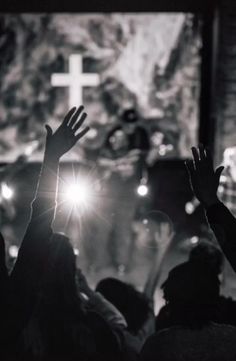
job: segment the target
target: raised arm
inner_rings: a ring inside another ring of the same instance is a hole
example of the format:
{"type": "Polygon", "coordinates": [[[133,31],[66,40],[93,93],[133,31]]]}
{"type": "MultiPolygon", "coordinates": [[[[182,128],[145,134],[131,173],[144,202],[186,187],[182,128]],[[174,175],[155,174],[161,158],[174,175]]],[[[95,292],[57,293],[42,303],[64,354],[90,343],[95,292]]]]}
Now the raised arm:
{"type": "Polygon", "coordinates": [[[28,253],[30,250],[32,256],[34,255],[37,260],[43,248],[44,243],[47,243],[52,233],[51,227],[53,222],[55,212],[58,176],[58,171],[60,158],[71,149],[82,136],[88,131],[88,126],[80,132],[77,132],[83,123],[86,117],[86,113],[83,113],[83,105],[77,109],[73,108],[68,112],[63,121],[54,134],[50,126],[46,124],[47,135],[43,162],[37,188],[35,197],[32,203],[32,209],[30,221],[20,248],[19,255],[15,266],[13,272],[17,269],[19,263],[23,262],[22,258],[29,257],[28,253]]]}
{"type": "Polygon", "coordinates": [[[15,316],[14,327],[22,326],[29,316],[34,304],[42,276],[46,268],[47,264],[48,250],[52,233],[52,224],[54,217],[56,205],[57,183],[59,162],[61,157],[70,150],[83,135],[89,130],[88,126],[78,133],[78,131],[82,125],[86,117],[86,113],[83,113],[83,108],[82,106],[77,109],[73,108],[68,112],[59,128],[53,133],[51,127],[46,124],[47,135],[43,162],[35,197],[32,203],[32,208],[30,220],[17,257],[15,265],[10,277],[11,282],[12,300],[15,316]],[[14,299],[18,300],[16,306],[14,299]]]}
{"type": "MultiPolygon", "coordinates": [[[[78,133],[78,131],[82,125],[87,115],[87,114],[83,112],[83,106],[80,106],[77,110],[73,108],[68,112],[63,121],[54,134],[50,126],[46,125],[47,134],[46,139],[46,143],[43,163],[41,173],[39,179],[35,200],[50,201],[53,208],[49,211],[50,216],[49,218],[51,226],[54,216],[55,210],[55,205],[57,190],[58,170],[60,158],[69,151],[84,134],[89,130],[88,126],[78,133]]],[[[37,207],[33,208],[31,220],[36,217],[41,216],[44,212],[48,212],[48,208],[39,210],[37,207]]],[[[43,202],[41,206],[45,206],[43,202]]]]}
{"type": "Polygon", "coordinates": [[[195,195],[205,208],[207,219],[225,255],[229,261],[233,269],[236,271],[236,220],[229,210],[220,201],[217,195],[217,188],[218,190],[220,176],[224,168],[223,165],[214,170],[212,158],[209,151],[200,146],[199,149],[192,147],[193,160],[188,162],[186,164],[189,175],[191,187],[195,195]]]}
{"type": "Polygon", "coordinates": [[[171,228],[169,223],[161,223],[159,226],[158,249],[155,256],[154,256],[146,282],[144,287],[144,291],[143,291],[149,300],[153,302],[154,294],[159,282],[166,254],[167,254],[168,250],[173,239],[174,233],[171,228]]]}

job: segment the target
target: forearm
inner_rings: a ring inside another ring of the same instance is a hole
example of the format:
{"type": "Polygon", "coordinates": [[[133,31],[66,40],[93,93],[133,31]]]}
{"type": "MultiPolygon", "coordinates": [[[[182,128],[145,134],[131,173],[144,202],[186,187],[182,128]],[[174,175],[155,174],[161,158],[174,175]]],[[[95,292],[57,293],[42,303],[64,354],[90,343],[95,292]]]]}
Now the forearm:
{"type": "Polygon", "coordinates": [[[58,183],[59,158],[52,155],[46,150],[44,156],[42,167],[40,173],[37,187],[34,199],[32,203],[32,209],[31,220],[38,219],[38,217],[47,222],[47,223],[51,227],[55,214],[58,183]]]}
{"type": "Polygon", "coordinates": [[[133,352],[137,355],[139,354],[142,348],[148,337],[152,335],[155,331],[155,318],[153,312],[150,311],[150,313],[146,321],[143,326],[136,335],[134,335],[128,331],[124,330],[123,331],[125,339],[124,341],[126,348],[133,352]]]}
{"type": "Polygon", "coordinates": [[[153,299],[154,294],[160,278],[162,270],[163,263],[164,261],[165,253],[164,253],[160,255],[159,254],[153,265],[149,273],[146,283],[144,287],[144,291],[143,291],[147,298],[152,299],[153,299]]]}
{"type": "Polygon", "coordinates": [[[124,317],[119,311],[116,307],[107,300],[98,292],[95,292],[95,291],[90,293],[88,303],[91,308],[98,313],[111,325],[115,327],[127,327],[127,323],[124,317]]]}
{"type": "Polygon", "coordinates": [[[46,152],[40,174],[35,197],[32,203],[32,208],[31,217],[20,248],[18,256],[10,277],[11,285],[11,299],[12,303],[11,307],[12,311],[15,315],[15,322],[12,329],[20,330],[27,321],[29,316],[36,301],[36,297],[41,279],[47,267],[49,246],[52,233],[52,223],[55,211],[55,204],[57,184],[57,177],[59,160],[49,157],[46,152]],[[15,300],[17,298],[17,304],[15,300]]]}
{"type": "MultiPolygon", "coordinates": [[[[34,199],[32,203],[31,217],[19,251],[17,259],[11,275],[11,279],[21,276],[24,278],[27,272],[31,272],[27,276],[27,280],[32,284],[36,273],[40,274],[39,269],[42,270],[46,261],[48,250],[49,241],[52,234],[52,222],[54,217],[56,201],[58,164],[60,161],[51,157],[45,152],[44,160],[39,177],[38,184],[34,199]]],[[[27,288],[27,283],[23,279],[22,281],[27,288]]]]}
{"type": "Polygon", "coordinates": [[[222,202],[218,202],[207,207],[206,208],[206,214],[208,222],[215,235],[218,242],[224,253],[226,257],[229,261],[235,272],[236,270],[236,219],[222,202]]]}

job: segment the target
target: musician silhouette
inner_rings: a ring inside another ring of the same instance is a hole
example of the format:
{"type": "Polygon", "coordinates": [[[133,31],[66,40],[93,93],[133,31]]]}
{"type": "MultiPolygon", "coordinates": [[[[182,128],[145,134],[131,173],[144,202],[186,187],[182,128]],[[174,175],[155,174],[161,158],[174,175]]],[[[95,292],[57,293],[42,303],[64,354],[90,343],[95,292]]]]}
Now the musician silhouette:
{"type": "Polygon", "coordinates": [[[99,268],[109,265],[113,267],[120,276],[124,275],[127,270],[132,250],[131,233],[132,225],[138,205],[138,197],[136,191],[140,181],[147,172],[146,158],[150,147],[149,137],[147,131],[140,123],[140,118],[137,112],[134,108],[128,108],[123,111],[120,117],[120,122],[109,131],[105,140],[104,145],[101,150],[99,160],[99,165],[104,168],[104,180],[102,198],[99,211],[102,217],[105,221],[96,233],[99,238],[99,250],[96,248],[96,263],[99,268]]]}

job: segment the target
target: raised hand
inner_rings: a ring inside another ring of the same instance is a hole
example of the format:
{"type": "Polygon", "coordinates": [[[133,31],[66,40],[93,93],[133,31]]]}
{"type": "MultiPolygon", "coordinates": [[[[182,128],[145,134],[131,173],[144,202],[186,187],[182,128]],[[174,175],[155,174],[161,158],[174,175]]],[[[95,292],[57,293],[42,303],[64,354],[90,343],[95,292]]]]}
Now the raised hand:
{"type": "Polygon", "coordinates": [[[76,111],[76,107],[72,108],[67,114],[64,119],[62,123],[54,133],[49,125],[46,125],[45,127],[47,131],[46,144],[46,153],[54,157],[59,158],[69,151],[76,143],[79,139],[83,137],[88,131],[90,127],[85,127],[82,131],[78,132],[87,116],[87,115],[84,111],[83,113],[84,107],[80,106],[76,111]]]}
{"type": "Polygon", "coordinates": [[[212,158],[210,152],[201,145],[200,145],[198,149],[192,146],[192,150],[193,160],[185,162],[189,175],[190,183],[193,191],[198,200],[206,207],[207,207],[220,201],[217,196],[217,191],[219,184],[220,176],[224,168],[225,167],[221,166],[214,170],[212,158]]]}

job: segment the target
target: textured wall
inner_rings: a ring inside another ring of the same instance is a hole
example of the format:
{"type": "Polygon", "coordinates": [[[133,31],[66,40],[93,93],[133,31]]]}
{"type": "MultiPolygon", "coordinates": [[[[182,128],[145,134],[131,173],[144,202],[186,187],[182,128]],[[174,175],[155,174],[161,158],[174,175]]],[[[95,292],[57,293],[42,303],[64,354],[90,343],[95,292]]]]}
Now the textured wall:
{"type": "Polygon", "coordinates": [[[216,112],[216,141],[215,143],[216,147],[215,151],[217,162],[222,161],[223,150],[228,147],[236,146],[236,2],[231,0],[221,2],[219,14],[219,33],[218,56],[218,64],[216,76],[217,77],[216,81],[217,87],[214,107],[216,112]]]}
{"type": "MultiPolygon", "coordinates": [[[[93,139],[93,143],[100,147],[108,126],[118,121],[119,115],[124,108],[134,106],[140,111],[142,118],[150,120],[144,123],[152,134],[156,129],[164,135],[163,143],[171,145],[169,153],[162,150],[160,156],[183,157],[189,155],[189,146],[195,143],[198,123],[199,69],[200,62],[199,51],[201,44],[199,33],[199,25],[191,15],[175,14],[117,14],[113,15],[91,14],[87,15],[53,14],[6,14],[0,16],[0,90],[1,94],[0,105],[0,160],[11,160],[29,144],[34,140],[38,141],[39,152],[42,147],[44,135],[43,124],[49,120],[54,125],[61,119],[68,107],[68,89],[51,87],[50,78],[53,73],[64,73],[68,71],[69,54],[77,53],[83,55],[83,68],[85,72],[94,72],[100,74],[100,85],[96,88],[85,88],[83,96],[92,123],[97,125],[101,131],[97,133],[97,139],[93,139]]],[[[74,158],[78,160],[79,150],[75,148],[74,158]]],[[[88,149],[92,140],[87,140],[88,149]]],[[[35,154],[33,159],[41,159],[35,154]]],[[[154,139],[153,147],[157,146],[154,139]]]]}

